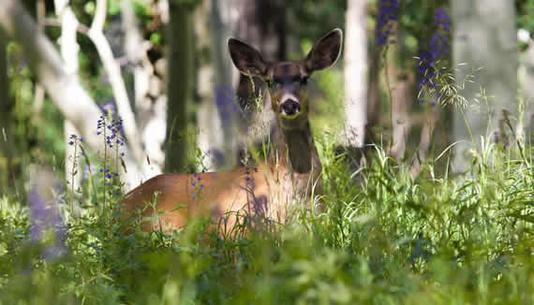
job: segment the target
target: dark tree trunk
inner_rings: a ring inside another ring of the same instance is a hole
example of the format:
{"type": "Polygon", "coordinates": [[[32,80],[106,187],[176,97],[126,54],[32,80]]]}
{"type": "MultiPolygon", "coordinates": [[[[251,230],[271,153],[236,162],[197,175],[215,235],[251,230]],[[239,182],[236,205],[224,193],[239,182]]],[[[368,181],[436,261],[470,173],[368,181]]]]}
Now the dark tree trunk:
{"type": "Polygon", "coordinates": [[[13,136],[11,132],[13,119],[12,113],[13,107],[13,102],[9,94],[9,84],[7,64],[7,55],[6,53],[7,39],[0,30],[0,191],[4,188],[8,188],[12,181],[11,176],[14,171],[14,164],[13,159],[14,153],[13,136]]]}
{"type": "Polygon", "coordinates": [[[188,165],[188,152],[194,146],[191,135],[187,131],[190,120],[190,108],[192,104],[194,86],[193,63],[193,40],[192,9],[190,5],[175,3],[178,1],[169,1],[169,14],[170,18],[167,30],[168,48],[168,86],[166,147],[165,148],[166,155],[165,170],[168,172],[173,172],[184,171],[188,165]]]}

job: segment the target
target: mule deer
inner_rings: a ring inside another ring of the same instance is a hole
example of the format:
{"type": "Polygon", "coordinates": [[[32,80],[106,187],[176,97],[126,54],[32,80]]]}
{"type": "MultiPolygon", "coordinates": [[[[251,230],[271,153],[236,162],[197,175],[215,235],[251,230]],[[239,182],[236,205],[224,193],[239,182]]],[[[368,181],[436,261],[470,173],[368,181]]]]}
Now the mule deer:
{"type": "Polygon", "coordinates": [[[338,59],[342,43],[342,33],[340,29],[334,29],[320,39],[313,47],[304,60],[268,63],[256,49],[236,39],[231,39],[227,42],[233,63],[242,74],[261,78],[268,84],[271,106],[276,116],[276,123],[273,142],[274,152],[263,162],[252,168],[242,167],[229,171],[192,174],[163,174],[150,179],[127,194],[122,203],[126,211],[144,209],[144,215],[155,213],[160,214],[159,221],[149,222],[150,229],[171,229],[183,227],[191,217],[204,216],[219,218],[226,215],[230,227],[237,221],[236,213],[263,216],[276,221],[284,221],[292,203],[310,199],[314,188],[321,188],[321,164],[312,137],[308,118],[309,106],[306,90],[307,80],[313,72],[332,66],[338,59]]]}

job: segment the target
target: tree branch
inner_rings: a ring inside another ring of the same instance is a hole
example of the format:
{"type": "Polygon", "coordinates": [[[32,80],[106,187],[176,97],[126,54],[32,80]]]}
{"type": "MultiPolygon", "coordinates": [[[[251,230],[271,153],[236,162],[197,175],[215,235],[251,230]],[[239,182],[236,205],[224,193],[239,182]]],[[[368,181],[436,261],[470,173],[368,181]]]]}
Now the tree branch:
{"type": "Polygon", "coordinates": [[[88,32],[88,36],[94,44],[101,59],[102,63],[110,82],[117,107],[118,113],[122,119],[125,136],[135,158],[140,165],[144,160],[146,155],[142,148],[140,137],[134,114],[132,110],[130,102],[121,72],[120,65],[115,59],[110,45],[103,32],[103,27],[105,19],[107,5],[106,0],[97,0],[96,4],[97,6],[94,18],[91,27],[88,32]]]}

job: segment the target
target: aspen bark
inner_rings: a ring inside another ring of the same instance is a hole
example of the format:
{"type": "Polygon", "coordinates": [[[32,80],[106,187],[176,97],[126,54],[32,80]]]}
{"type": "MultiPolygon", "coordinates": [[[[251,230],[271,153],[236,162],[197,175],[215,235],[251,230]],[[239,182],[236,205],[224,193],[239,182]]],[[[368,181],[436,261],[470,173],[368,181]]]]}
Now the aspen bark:
{"type": "Polygon", "coordinates": [[[344,43],[344,60],[345,66],[344,70],[345,84],[345,131],[341,143],[342,145],[360,148],[365,144],[365,127],[367,123],[367,90],[368,80],[367,76],[368,64],[366,22],[367,4],[367,0],[348,0],[347,4],[345,36],[344,43]]]}
{"type": "Polygon", "coordinates": [[[452,0],[451,5],[452,10],[453,30],[453,62],[456,69],[456,81],[460,86],[470,74],[474,81],[466,84],[465,88],[460,94],[464,96],[469,103],[466,109],[455,109],[454,116],[454,139],[457,144],[454,148],[454,155],[452,165],[453,172],[459,173],[464,172],[469,168],[470,162],[468,151],[474,148],[481,149],[481,140],[485,137],[486,141],[506,143],[506,135],[509,131],[499,127],[505,112],[511,113],[512,117],[516,116],[517,73],[518,59],[516,43],[515,12],[514,2],[507,0],[486,1],[482,0],[452,0]],[[477,69],[481,71],[472,72],[477,69]]]}

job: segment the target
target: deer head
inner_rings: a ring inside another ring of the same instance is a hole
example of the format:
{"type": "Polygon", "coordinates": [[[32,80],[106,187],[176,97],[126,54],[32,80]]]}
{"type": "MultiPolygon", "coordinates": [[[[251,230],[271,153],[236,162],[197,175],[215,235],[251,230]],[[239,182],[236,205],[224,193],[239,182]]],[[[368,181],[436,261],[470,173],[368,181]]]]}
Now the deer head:
{"type": "Polygon", "coordinates": [[[233,63],[240,72],[245,75],[258,77],[268,84],[272,108],[277,117],[281,128],[286,130],[303,129],[308,122],[309,106],[306,87],[308,80],[312,73],[329,67],[335,64],[340,54],[342,43],[342,30],[334,29],[318,40],[305,58],[301,60],[293,61],[271,62],[265,61],[260,52],[242,41],[235,39],[229,39],[228,44],[230,53],[233,63]]]}

